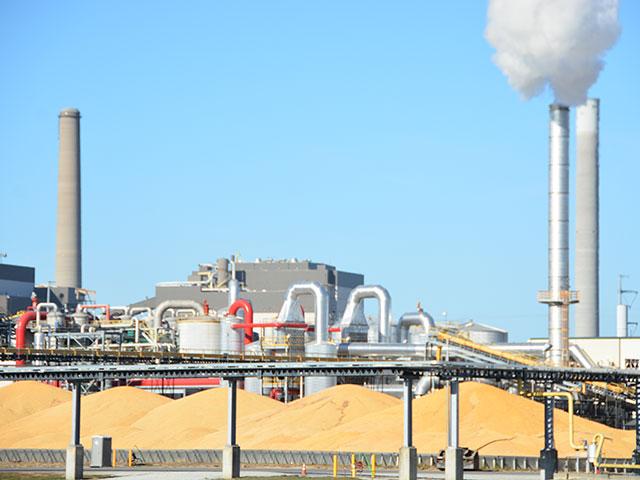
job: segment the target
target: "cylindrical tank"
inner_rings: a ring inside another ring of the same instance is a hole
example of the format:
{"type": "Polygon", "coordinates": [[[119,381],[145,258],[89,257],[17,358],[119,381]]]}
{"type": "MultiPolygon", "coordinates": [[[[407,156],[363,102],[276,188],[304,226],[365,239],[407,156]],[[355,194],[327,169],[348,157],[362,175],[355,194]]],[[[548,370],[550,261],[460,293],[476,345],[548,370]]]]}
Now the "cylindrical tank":
{"type": "MultiPolygon", "coordinates": [[[[261,378],[257,377],[245,377],[244,383],[244,387],[245,391],[257,394],[262,395],[262,382],[261,378]]],[[[254,343],[247,345],[245,349],[245,355],[251,355],[253,354],[257,356],[261,354],[261,347],[260,342],[254,342],[254,343]]]]}
{"type": "Polygon", "coordinates": [[[56,238],[56,284],[61,287],[81,287],[82,280],[81,275],[81,185],[80,162],[80,112],[74,108],[69,108],[61,111],[59,115],[59,150],[58,183],[57,223],[56,238]]]}
{"type": "Polygon", "coordinates": [[[232,354],[238,354],[242,353],[244,344],[244,330],[232,328],[233,324],[241,323],[241,319],[237,317],[224,315],[220,318],[221,331],[221,353],[232,354]]]}
{"type": "Polygon", "coordinates": [[[219,319],[209,316],[196,316],[177,320],[179,339],[179,352],[184,353],[219,353],[221,345],[221,327],[219,319]]]}
{"type": "MultiPolygon", "coordinates": [[[[336,377],[330,376],[311,376],[305,377],[304,384],[304,395],[307,396],[332,387],[336,385],[336,377]]],[[[337,348],[334,344],[326,343],[319,344],[315,343],[310,343],[306,345],[306,353],[307,357],[332,358],[337,358],[337,348]]]]}
{"type": "Polygon", "coordinates": [[[64,322],[65,318],[64,314],[58,311],[52,311],[48,312],[46,321],[50,328],[54,331],[59,329],[64,326],[64,322]]]}
{"type": "Polygon", "coordinates": [[[85,325],[85,324],[89,323],[89,314],[84,311],[79,311],[72,314],[73,321],[79,326],[85,325]]]}
{"type": "Polygon", "coordinates": [[[618,304],[616,310],[616,337],[628,337],[628,306],[624,304],[618,304]]]}
{"type": "Polygon", "coordinates": [[[489,345],[494,344],[508,343],[508,332],[504,330],[489,326],[480,324],[473,322],[469,322],[461,327],[460,332],[465,334],[470,340],[476,343],[489,345]]]}

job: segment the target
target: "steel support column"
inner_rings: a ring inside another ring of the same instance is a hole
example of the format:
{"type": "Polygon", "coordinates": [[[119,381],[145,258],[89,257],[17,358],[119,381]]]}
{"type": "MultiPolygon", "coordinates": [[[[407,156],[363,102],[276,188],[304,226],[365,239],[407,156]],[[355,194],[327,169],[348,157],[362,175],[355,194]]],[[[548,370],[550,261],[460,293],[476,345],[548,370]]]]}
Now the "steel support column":
{"type": "Polygon", "coordinates": [[[463,451],[459,446],[459,384],[458,380],[452,380],[449,382],[448,409],[448,445],[445,454],[445,480],[463,480],[463,451]]]}
{"type": "Polygon", "coordinates": [[[237,407],[237,379],[232,378],[228,380],[228,400],[227,423],[227,443],[223,449],[222,476],[225,479],[239,478],[240,474],[240,448],[236,443],[237,407]]]}
{"type": "Polygon", "coordinates": [[[413,398],[412,389],[412,385],[413,383],[412,378],[405,378],[403,388],[404,420],[403,424],[404,428],[403,441],[403,447],[412,447],[412,396],[413,398]]]}
{"type": "Polygon", "coordinates": [[[403,423],[404,430],[403,439],[403,445],[400,449],[399,456],[399,480],[417,480],[417,450],[412,444],[412,405],[413,393],[412,391],[413,379],[410,375],[403,378],[404,383],[403,388],[404,420],[403,423]]]}
{"type": "MultiPolygon", "coordinates": [[[[544,448],[540,453],[540,460],[541,478],[544,480],[552,480],[557,469],[558,455],[555,445],[554,436],[554,413],[555,401],[554,397],[545,397],[544,402],[544,448]]],[[[548,392],[553,391],[553,384],[547,383],[544,389],[548,392]]]]}
{"type": "Polygon", "coordinates": [[[75,480],[83,478],[84,449],[80,442],[81,408],[81,382],[73,382],[72,385],[71,440],[66,452],[66,461],[65,476],[66,480],[75,480]]]}
{"type": "MultiPolygon", "coordinates": [[[[635,449],[633,453],[632,458],[634,464],[640,464],[640,382],[636,382],[635,387],[635,418],[636,422],[635,429],[635,436],[636,444],[635,449]]],[[[640,471],[635,471],[635,475],[640,475],[640,471]]]]}

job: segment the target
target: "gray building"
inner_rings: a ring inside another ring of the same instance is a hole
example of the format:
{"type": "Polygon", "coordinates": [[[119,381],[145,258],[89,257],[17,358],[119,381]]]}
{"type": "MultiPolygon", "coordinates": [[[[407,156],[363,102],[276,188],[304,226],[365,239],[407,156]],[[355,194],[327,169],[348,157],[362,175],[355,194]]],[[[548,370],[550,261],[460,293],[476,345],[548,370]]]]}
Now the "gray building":
{"type": "Polygon", "coordinates": [[[0,313],[7,315],[11,315],[20,310],[23,310],[31,304],[31,295],[34,290],[35,272],[35,268],[30,267],[6,264],[0,264],[0,313]]]}
{"type": "MultiPolygon", "coordinates": [[[[257,260],[253,262],[239,261],[235,263],[235,276],[241,286],[239,297],[250,300],[254,309],[256,322],[266,321],[275,317],[281,309],[286,291],[291,284],[304,281],[317,281],[328,290],[330,297],[330,322],[333,323],[339,319],[344,311],[349,293],[354,287],[364,284],[364,275],[341,271],[330,265],[304,260],[257,260]]],[[[226,284],[231,276],[225,259],[221,259],[215,264],[202,264],[183,282],[165,282],[157,284],[154,297],[136,303],[131,306],[145,306],[154,307],[166,300],[192,300],[202,303],[205,299],[211,308],[216,310],[226,308],[228,291],[226,284]]],[[[301,303],[306,313],[305,317],[308,322],[313,321],[314,315],[313,299],[303,297],[301,303]]]]}

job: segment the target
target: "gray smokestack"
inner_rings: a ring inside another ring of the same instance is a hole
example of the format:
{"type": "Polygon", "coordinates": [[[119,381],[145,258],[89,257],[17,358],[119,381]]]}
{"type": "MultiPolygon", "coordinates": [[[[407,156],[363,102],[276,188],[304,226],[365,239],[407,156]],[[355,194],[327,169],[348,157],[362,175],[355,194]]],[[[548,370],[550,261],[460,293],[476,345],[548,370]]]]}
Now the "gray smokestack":
{"type": "Polygon", "coordinates": [[[56,284],[60,287],[69,287],[80,288],[82,283],[81,268],[81,186],[80,163],[80,112],[72,107],[61,111],[59,115],[59,163],[58,186],[58,203],[56,241],[56,284]]]}
{"type": "Polygon", "coordinates": [[[562,366],[568,364],[569,348],[568,350],[569,327],[568,310],[569,304],[575,302],[575,293],[569,291],[569,168],[568,146],[569,142],[569,109],[565,106],[554,104],[549,107],[550,116],[549,131],[549,243],[549,267],[548,290],[539,294],[538,300],[549,305],[549,342],[551,346],[548,358],[554,366],[562,366]]]}
{"type": "Polygon", "coordinates": [[[576,140],[577,152],[576,175],[576,236],[575,259],[575,286],[580,296],[580,301],[576,307],[575,320],[575,336],[580,337],[599,337],[599,175],[599,99],[588,99],[584,105],[578,107],[576,111],[576,140]]]}

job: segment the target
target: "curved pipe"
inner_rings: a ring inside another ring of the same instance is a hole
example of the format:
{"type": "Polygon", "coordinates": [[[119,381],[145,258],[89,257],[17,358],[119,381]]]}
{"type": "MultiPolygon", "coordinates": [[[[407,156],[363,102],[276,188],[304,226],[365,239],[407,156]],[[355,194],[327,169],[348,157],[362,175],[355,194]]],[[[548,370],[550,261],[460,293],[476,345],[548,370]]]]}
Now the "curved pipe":
{"type": "Polygon", "coordinates": [[[572,448],[576,450],[582,450],[586,448],[582,445],[575,444],[574,437],[574,399],[572,394],[568,392],[537,392],[532,394],[533,396],[544,397],[561,398],[565,398],[568,403],[569,427],[568,425],[569,443],[572,448]]]}
{"type": "MultiPolygon", "coordinates": [[[[25,344],[26,330],[28,323],[36,319],[36,311],[26,311],[20,316],[16,325],[16,349],[20,350],[25,348],[25,344]]],[[[16,366],[23,366],[26,362],[23,360],[16,360],[16,366]]],[[[41,314],[43,319],[46,318],[46,312],[41,314]]]]}
{"type": "Polygon", "coordinates": [[[189,308],[193,309],[200,315],[204,315],[204,310],[202,306],[198,303],[194,301],[190,300],[167,300],[160,303],[156,308],[154,312],[153,324],[153,328],[157,330],[162,327],[162,319],[165,312],[170,308],[189,308]]]}
{"type": "Polygon", "coordinates": [[[367,298],[376,298],[379,304],[378,317],[379,324],[378,331],[378,341],[389,341],[389,334],[391,311],[391,298],[388,291],[384,287],[377,285],[367,285],[365,286],[359,286],[352,289],[348,298],[346,307],[340,325],[343,330],[351,325],[361,302],[367,298]]]}
{"type": "Polygon", "coordinates": [[[238,299],[229,307],[228,311],[228,315],[236,316],[238,310],[242,309],[244,312],[244,316],[243,323],[245,324],[244,329],[244,343],[245,345],[249,344],[253,342],[253,311],[252,304],[248,300],[242,299],[238,299]]]}
{"type": "Polygon", "coordinates": [[[405,313],[398,319],[392,323],[396,343],[401,343],[408,338],[408,331],[411,326],[422,326],[424,331],[428,336],[435,328],[435,322],[432,316],[420,308],[417,312],[405,313]]]}
{"type": "Polygon", "coordinates": [[[300,297],[304,295],[310,295],[314,296],[315,302],[315,333],[316,337],[315,344],[323,344],[328,342],[329,314],[329,296],[327,291],[319,282],[304,282],[291,285],[287,291],[285,299],[285,304],[290,305],[300,297]]]}
{"type": "Polygon", "coordinates": [[[48,302],[44,302],[42,303],[38,303],[35,308],[36,317],[35,315],[36,324],[39,326],[40,324],[41,315],[44,308],[49,308],[53,311],[58,311],[58,306],[54,303],[48,302]]]}

